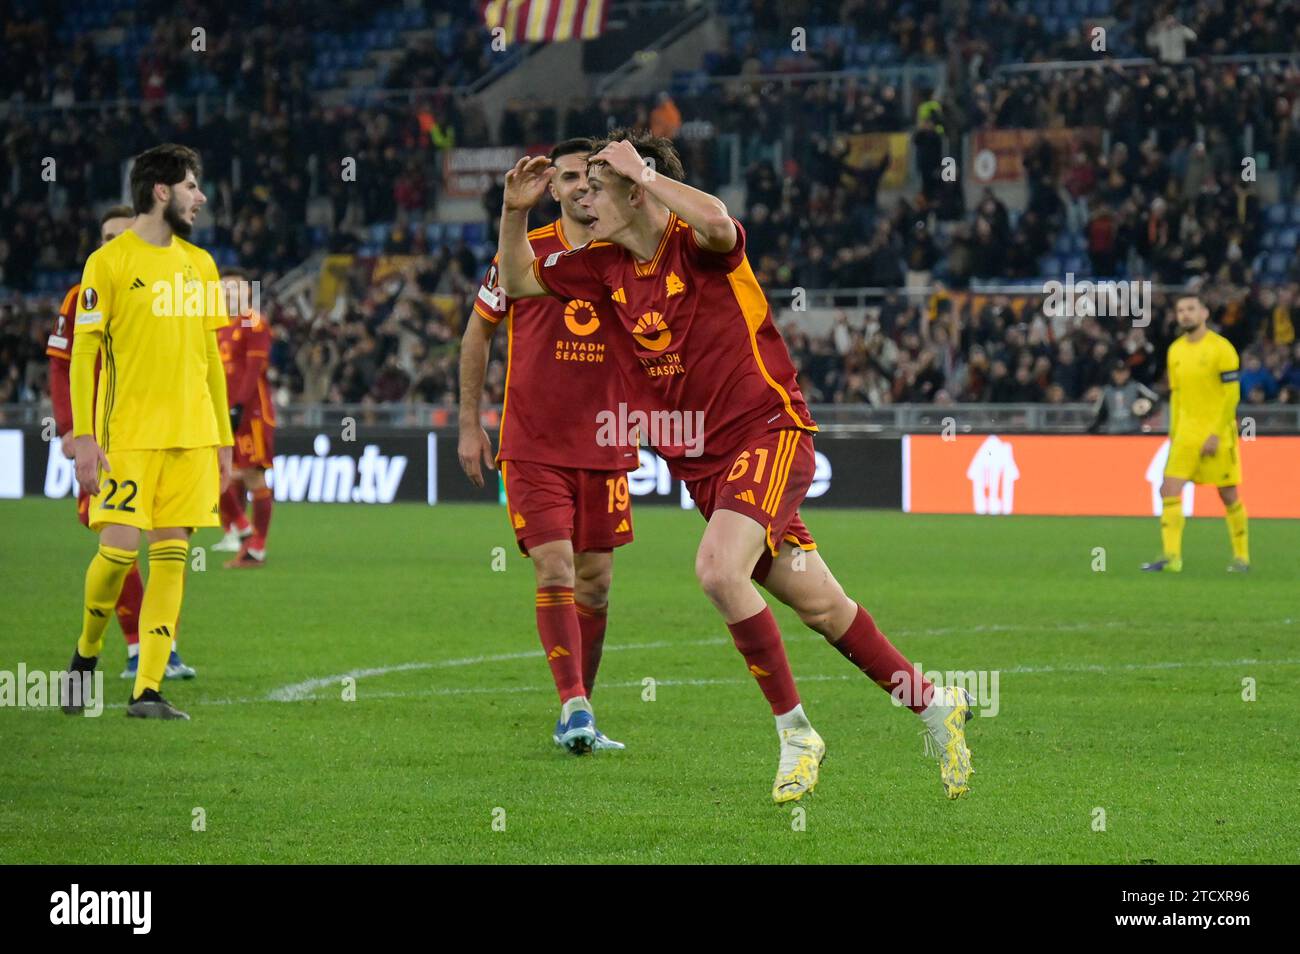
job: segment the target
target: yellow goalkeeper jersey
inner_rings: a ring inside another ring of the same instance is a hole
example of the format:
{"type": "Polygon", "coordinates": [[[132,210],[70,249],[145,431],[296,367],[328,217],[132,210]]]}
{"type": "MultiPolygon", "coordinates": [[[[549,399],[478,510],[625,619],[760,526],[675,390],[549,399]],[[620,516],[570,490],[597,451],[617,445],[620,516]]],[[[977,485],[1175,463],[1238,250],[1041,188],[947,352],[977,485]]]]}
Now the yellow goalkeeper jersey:
{"type": "Polygon", "coordinates": [[[1237,352],[1229,340],[1209,329],[1200,341],[1193,343],[1184,334],[1171,345],[1168,352],[1168,378],[1171,391],[1170,439],[1202,442],[1211,434],[1221,435],[1235,430],[1235,412],[1240,396],[1239,372],[1240,366],[1237,352]]]}
{"type": "Polygon", "coordinates": [[[205,447],[219,445],[218,426],[208,386],[207,343],[212,331],[229,323],[217,269],[209,253],[175,236],[167,247],[154,246],[129,229],[90,255],[85,265],[77,303],[75,332],[102,331],[101,357],[94,434],[104,451],[205,447]]]}

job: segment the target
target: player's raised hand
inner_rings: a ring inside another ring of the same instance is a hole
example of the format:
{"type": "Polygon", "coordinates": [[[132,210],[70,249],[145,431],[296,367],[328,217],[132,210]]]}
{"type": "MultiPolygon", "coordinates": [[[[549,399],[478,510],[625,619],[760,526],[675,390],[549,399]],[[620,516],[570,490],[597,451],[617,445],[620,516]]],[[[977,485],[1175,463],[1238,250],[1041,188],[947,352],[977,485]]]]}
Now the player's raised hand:
{"type": "Polygon", "coordinates": [[[471,482],[477,487],[481,488],[485,486],[484,478],[480,469],[480,461],[490,470],[495,470],[494,459],[491,441],[484,428],[480,425],[461,429],[458,444],[458,456],[462,468],[471,482]]]}
{"type": "Polygon", "coordinates": [[[590,158],[589,162],[602,162],[624,177],[637,181],[643,181],[650,168],[632,145],[624,139],[609,143],[594,156],[590,158]]]}
{"type": "Polygon", "coordinates": [[[106,473],[111,472],[108,459],[92,434],[78,436],[74,438],[74,453],[76,478],[82,489],[92,496],[98,494],[100,488],[99,481],[100,470],[106,473]]]}
{"type": "Polygon", "coordinates": [[[516,163],[515,167],[506,173],[504,186],[503,209],[507,211],[527,211],[537,204],[554,173],[554,169],[548,157],[529,157],[525,156],[516,163]]]}

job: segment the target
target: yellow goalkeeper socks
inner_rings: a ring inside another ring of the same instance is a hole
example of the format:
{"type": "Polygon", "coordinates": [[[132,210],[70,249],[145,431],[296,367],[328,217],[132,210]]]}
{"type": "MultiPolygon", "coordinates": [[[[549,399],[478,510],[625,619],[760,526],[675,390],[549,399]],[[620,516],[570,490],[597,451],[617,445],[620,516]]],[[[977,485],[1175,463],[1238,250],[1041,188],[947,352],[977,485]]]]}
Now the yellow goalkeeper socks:
{"type": "Polygon", "coordinates": [[[1181,496],[1162,497],[1161,533],[1164,557],[1171,561],[1181,561],[1181,545],[1185,519],[1182,509],[1181,496]]]}
{"type": "Polygon", "coordinates": [[[1234,557],[1244,563],[1249,563],[1248,527],[1248,519],[1246,510],[1242,501],[1238,499],[1226,507],[1225,518],[1229,532],[1232,549],[1234,557]]]}
{"type": "Polygon", "coordinates": [[[137,553],[105,545],[101,543],[86,572],[84,593],[83,628],[77,643],[77,653],[83,657],[98,657],[102,651],[104,631],[112,617],[126,577],[135,563],[137,553]]]}
{"type": "Polygon", "coordinates": [[[181,606],[189,545],[186,540],[166,540],[149,544],[149,573],[141,605],[139,628],[139,662],[132,698],[138,698],[145,689],[159,690],[171,649],[181,606]]]}

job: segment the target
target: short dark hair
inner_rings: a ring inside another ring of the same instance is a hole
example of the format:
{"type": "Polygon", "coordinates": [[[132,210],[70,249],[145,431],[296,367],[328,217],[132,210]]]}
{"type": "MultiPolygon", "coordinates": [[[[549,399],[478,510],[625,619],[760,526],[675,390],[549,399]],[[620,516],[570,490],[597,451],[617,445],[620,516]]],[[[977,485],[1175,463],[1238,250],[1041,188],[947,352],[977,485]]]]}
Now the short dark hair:
{"type": "Polygon", "coordinates": [[[152,192],[157,183],[172,186],[184,181],[187,172],[193,172],[197,180],[202,175],[202,166],[199,154],[191,148],[173,143],[167,143],[149,149],[135,157],[130,176],[130,186],[134,213],[145,214],[152,210],[154,203],[152,192]]]}
{"type": "Polygon", "coordinates": [[[588,137],[575,137],[563,141],[555,145],[549,153],[549,158],[552,163],[562,156],[583,153],[589,154],[593,152],[593,140],[588,137]]]}
{"type": "Polygon", "coordinates": [[[136,213],[132,207],[124,204],[119,204],[109,208],[99,217],[99,226],[102,228],[105,223],[110,220],[116,218],[134,218],[136,213]]]}
{"type": "Polygon", "coordinates": [[[643,159],[650,159],[654,169],[678,181],[684,181],[685,175],[680,157],[671,140],[642,131],[622,128],[613,130],[605,137],[593,144],[593,155],[612,142],[623,141],[629,142],[643,159]]]}
{"type": "Polygon", "coordinates": [[[1175,305],[1179,302],[1186,299],[1195,299],[1202,307],[1209,311],[1209,306],[1204,294],[1199,292],[1193,292],[1189,291],[1176,294],[1175,299],[1175,305]]]}

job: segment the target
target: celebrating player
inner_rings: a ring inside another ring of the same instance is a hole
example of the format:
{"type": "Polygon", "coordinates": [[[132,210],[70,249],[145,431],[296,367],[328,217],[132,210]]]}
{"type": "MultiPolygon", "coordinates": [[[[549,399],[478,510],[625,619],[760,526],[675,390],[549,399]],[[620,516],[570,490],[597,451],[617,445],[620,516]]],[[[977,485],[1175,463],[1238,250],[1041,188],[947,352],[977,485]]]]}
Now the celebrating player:
{"type": "MultiPolygon", "coordinates": [[[[62,452],[69,460],[74,457],[72,410],[69,373],[72,356],[72,342],[76,327],[74,320],[80,288],[79,284],[73,286],[66,295],[47,344],[46,354],[50,359],[50,392],[57,429],[60,435],[62,452]]],[[[134,563],[125,577],[115,611],[127,645],[127,664],[121,675],[125,679],[135,679],[137,673],[139,641],[138,628],[143,582],[134,563]]],[[[135,215],[131,206],[115,206],[106,211],[100,218],[101,247],[109,243],[130,226],[135,215]]],[[[176,647],[175,633],[164,675],[169,678],[194,679],[197,671],[183,662],[176,647]]],[[[80,487],[77,497],[77,511],[80,522],[88,527],[89,495],[80,487]]],[[[95,362],[92,389],[98,386],[100,361],[95,362]]]]}
{"type": "Polygon", "coordinates": [[[680,161],[669,140],[614,132],[589,162],[587,191],[579,202],[589,218],[592,242],[572,251],[536,257],[526,237],[526,217],[553,174],[545,158],[522,158],[506,178],[499,251],[502,286],[513,299],[544,295],[606,303],[631,335],[614,336],[619,347],[634,349],[643,388],[666,409],[705,416],[703,445],[669,459],[675,475],[684,480],[707,524],[695,559],[698,581],[719,612],[776,717],[781,756],[772,794],[777,803],[796,800],[814,788],[826,746],[803,712],[775,619],[751,580],[759,582],[880,686],[890,688],[921,718],[940,751],[941,778],[948,797],[968,792],[971,764],[964,731],[972,703],[964,689],[932,687],[885,637],[865,609],[847,597],[820,556],[797,511],[813,476],[812,420],[796,382],[796,372],[745,254],[745,232],[719,199],[684,184],[680,161]]]}
{"type": "MultiPolygon", "coordinates": [[[[480,488],[484,483],[479,461],[494,470],[491,442],[481,423],[480,404],[491,339],[504,318],[507,331],[507,377],[497,456],[506,487],[507,509],[521,551],[533,560],[536,580],[536,623],[562,706],[553,739],[573,753],[625,748],[596,729],[590,701],[604,643],[614,548],[633,541],[632,512],[625,471],[636,468],[637,450],[598,444],[592,431],[556,426],[572,418],[594,421],[601,411],[615,408],[620,393],[609,350],[615,328],[613,313],[581,298],[509,301],[498,287],[496,261],[483,280],[462,340],[459,460],[469,479],[480,488]]],[[[554,174],[548,189],[561,208],[560,219],[526,234],[524,240],[537,255],[557,254],[588,242],[588,216],[579,203],[587,188],[588,139],[571,139],[557,145],[545,162],[554,174]]]]}
{"type": "Polygon", "coordinates": [[[239,555],[224,564],[226,568],[257,568],[265,565],[267,536],[272,513],[273,496],[264,475],[272,466],[276,420],[267,378],[271,337],[266,318],[252,306],[250,296],[242,292],[249,287],[246,274],[240,269],[228,269],[221,278],[231,323],[217,332],[220,352],[226,375],[231,427],[235,442],[233,456],[234,476],[221,497],[221,521],[236,537],[239,555]],[[250,527],[245,511],[246,494],[250,491],[253,499],[253,519],[250,527]]]}
{"type": "MultiPolygon", "coordinates": [[[[206,200],[199,187],[200,160],[196,151],[167,143],[136,156],[129,179],[136,220],[117,239],[88,256],[77,303],[70,375],[77,481],[89,495],[89,527],[100,535],[99,549],[87,570],[82,631],[69,667],[72,673],[91,673],[98,663],[107,618],[136,559],[141,530],[147,534],[150,567],[140,609],[140,659],[126,715],[140,718],[188,719],[188,715],[171,705],[159,691],[181,606],[190,535],[195,527],[216,526],[218,498],[230,474],[232,440],[223,371],[214,330],[228,323],[215,264],[209,254],[184,240],[206,200]],[[96,357],[102,360],[97,402],[92,395],[96,357]]],[[[71,715],[83,710],[89,679],[65,680],[62,706],[71,715]]]]}
{"type": "Polygon", "coordinates": [[[1170,388],[1170,448],[1161,489],[1162,502],[1161,531],[1164,558],[1144,564],[1141,569],[1151,572],[1182,572],[1181,545],[1185,519],[1180,502],[1185,483],[1214,484],[1223,503],[1233,556],[1228,572],[1246,572],[1250,569],[1247,513],[1238,493],[1241,472],[1235,411],[1240,400],[1239,357],[1231,342],[1207,327],[1209,312],[1199,295],[1182,295],[1176,301],[1176,321],[1184,333],[1169,346],[1166,369],[1170,388]]]}

